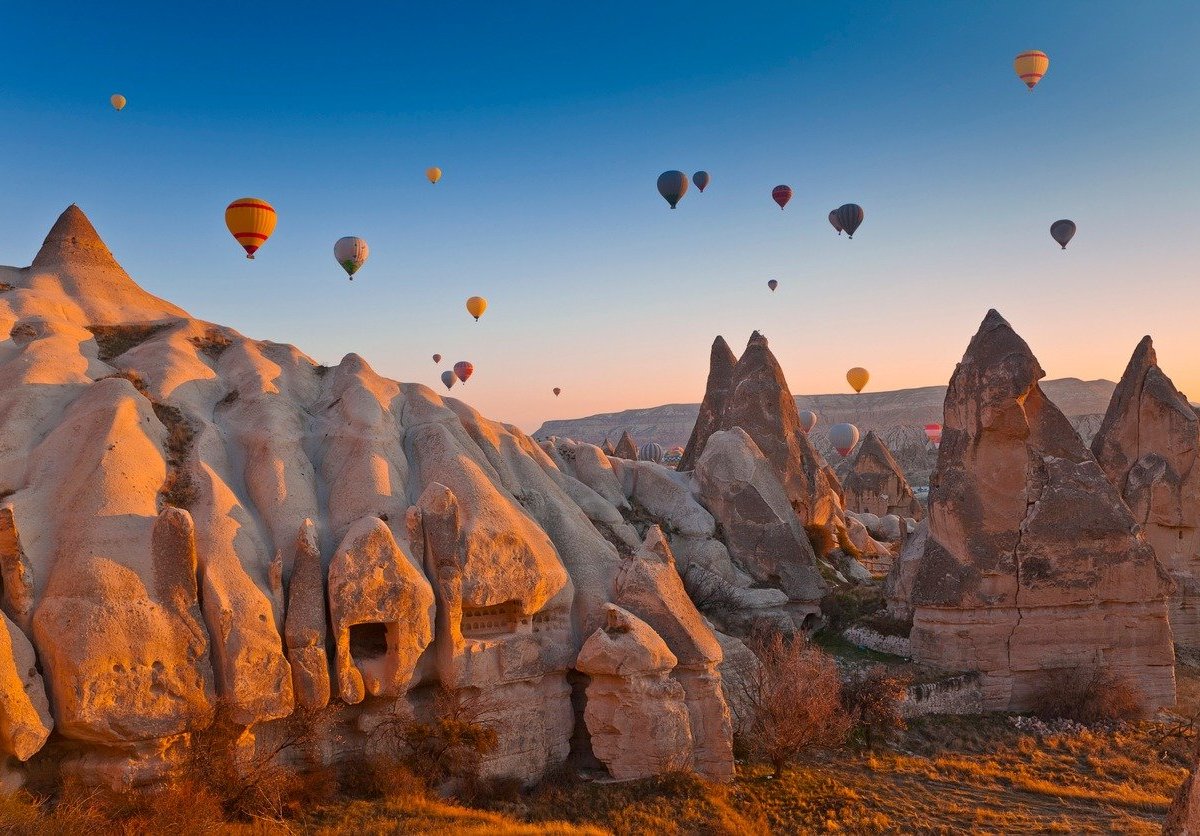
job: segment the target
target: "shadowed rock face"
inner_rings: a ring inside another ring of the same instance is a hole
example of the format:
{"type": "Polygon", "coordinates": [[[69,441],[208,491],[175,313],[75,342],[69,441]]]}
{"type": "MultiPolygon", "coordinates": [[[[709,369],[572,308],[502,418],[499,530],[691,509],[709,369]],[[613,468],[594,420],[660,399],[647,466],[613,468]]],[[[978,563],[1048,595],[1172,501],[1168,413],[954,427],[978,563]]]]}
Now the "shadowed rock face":
{"type": "Polygon", "coordinates": [[[729,371],[730,352],[722,339],[714,343],[708,389],[683,462],[695,466],[714,432],[740,427],[752,440],[773,469],[795,512],[808,531],[817,554],[824,555],[838,545],[848,544],[841,487],[832,469],[815,450],[801,429],[795,399],[790,393],[782,371],[764,336],[754,331],[743,354],[729,371]]]}
{"type": "Polygon", "coordinates": [[[623,432],[617,444],[614,449],[613,455],[619,458],[634,461],[638,458],[637,444],[627,431],[623,432]]]}
{"type": "Polygon", "coordinates": [[[1159,367],[1150,336],[1139,342],[1117,387],[1092,446],[1093,453],[1109,479],[1124,498],[1162,564],[1175,580],[1175,590],[1169,606],[1174,639],[1178,647],[1200,651],[1200,496],[1200,469],[1195,465],[1200,447],[1200,422],[1190,404],[1159,367]]]}
{"type": "Polygon", "coordinates": [[[1141,689],[1150,708],[1174,702],[1173,656],[1164,600],[1170,586],[1131,513],[1060,411],[1044,395],[1037,383],[1044,373],[1027,345],[998,313],[990,310],[955,371],[947,392],[942,446],[931,492],[928,539],[913,581],[913,651],[918,660],[953,670],[982,670],[987,708],[1017,710],[1029,707],[1048,669],[1103,666],[1119,671],[1141,689]]]}
{"type": "MultiPolygon", "coordinates": [[[[572,670],[583,641],[605,623],[619,592],[667,634],[645,625],[643,645],[672,660],[665,681],[684,737],[705,730],[691,760],[709,776],[732,774],[728,714],[720,689],[720,646],[685,594],[675,568],[656,563],[639,574],[623,560],[646,548],[625,518],[636,486],[640,513],[655,507],[694,551],[712,545],[712,520],[673,473],[650,463],[629,462],[630,492],[597,447],[550,454],[521,432],[423,386],[388,381],[353,353],[328,369],[291,346],[249,339],[231,329],[200,321],[138,287],[122,270],[81,211],[72,206],[61,216],[31,268],[0,267],[0,372],[0,603],[8,642],[0,642],[0,751],[20,759],[69,756],[76,775],[118,786],[163,778],[220,705],[248,742],[297,709],[331,708],[338,724],[326,744],[331,756],[354,757],[378,712],[432,713],[439,686],[488,697],[500,738],[483,771],[531,782],[567,758],[576,725],[572,670]],[[52,728],[69,746],[41,750],[52,728]]],[[[619,751],[637,742],[608,739],[619,751]]]]}
{"type": "Polygon", "coordinates": [[[868,431],[858,448],[848,474],[842,484],[847,509],[859,513],[869,513],[881,517],[891,514],[920,520],[923,515],[922,507],[916,498],[891,452],[876,433],[868,431]]]}

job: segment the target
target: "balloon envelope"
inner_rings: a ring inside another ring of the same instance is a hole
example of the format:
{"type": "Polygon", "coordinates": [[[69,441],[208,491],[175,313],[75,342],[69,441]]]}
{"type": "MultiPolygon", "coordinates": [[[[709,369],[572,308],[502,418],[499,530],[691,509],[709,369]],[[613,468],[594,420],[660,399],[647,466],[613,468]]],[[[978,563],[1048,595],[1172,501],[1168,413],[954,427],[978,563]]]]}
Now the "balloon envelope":
{"type": "Polygon", "coordinates": [[[435,363],[435,364],[440,363],[442,359],[442,355],[438,354],[433,354],[432,358],[435,363]]]}
{"type": "Polygon", "coordinates": [[[803,432],[809,433],[817,423],[818,417],[816,413],[808,410],[804,410],[799,412],[800,425],[803,432]]]}
{"type": "Polygon", "coordinates": [[[778,285],[778,281],[774,279],[770,279],[767,284],[770,290],[773,292],[775,291],[778,285]]]}
{"type": "Polygon", "coordinates": [[[1032,90],[1045,74],[1049,65],[1049,57],[1043,52],[1036,49],[1018,54],[1014,60],[1014,69],[1019,78],[1032,90]]]}
{"type": "Polygon", "coordinates": [[[840,236],[843,230],[843,229],[838,219],[837,211],[836,209],[830,211],[828,218],[830,223],[840,236]]]}
{"type": "Polygon", "coordinates": [[[686,174],[677,170],[670,170],[662,173],[657,180],[657,187],[660,194],[670,205],[673,210],[685,194],[688,188],[688,179],[686,174]]]}
{"type": "Polygon", "coordinates": [[[123,95],[119,94],[113,94],[110,98],[110,102],[113,108],[118,111],[122,110],[125,106],[127,101],[123,95]]]}
{"type": "Polygon", "coordinates": [[[664,451],[662,445],[654,442],[649,442],[642,445],[638,452],[638,459],[644,461],[649,461],[657,463],[661,463],[664,455],[664,451]]]}
{"type": "Polygon", "coordinates": [[[692,180],[702,194],[705,189],[711,180],[709,173],[706,171],[698,171],[693,176],[692,180]]]}
{"type": "Polygon", "coordinates": [[[847,423],[842,423],[831,426],[829,433],[830,441],[841,456],[845,457],[853,450],[859,439],[859,430],[855,425],[847,423]]]}
{"type": "Polygon", "coordinates": [[[361,268],[368,258],[369,250],[367,243],[364,239],[352,236],[346,236],[338,240],[334,246],[334,257],[351,278],[361,268]]]}
{"type": "Polygon", "coordinates": [[[485,298],[478,296],[471,296],[466,303],[466,307],[469,313],[478,321],[486,309],[488,304],[485,298]]]}
{"type": "Polygon", "coordinates": [[[442,170],[437,167],[431,167],[426,170],[426,176],[432,184],[436,184],[442,177],[442,170]]]}
{"type": "Polygon", "coordinates": [[[447,389],[451,389],[457,380],[455,372],[450,370],[446,370],[441,373],[441,380],[447,389]]]}
{"type": "Polygon", "coordinates": [[[779,206],[782,211],[794,194],[790,186],[786,185],[778,185],[772,191],[772,198],[779,206]]]}
{"type": "Polygon", "coordinates": [[[464,384],[473,373],[474,367],[470,362],[464,361],[459,361],[454,365],[453,370],[455,376],[464,384]]]}
{"type": "Polygon", "coordinates": [[[942,425],[935,423],[925,425],[924,430],[926,436],[928,440],[936,448],[940,447],[942,435],[942,425]]]}
{"type": "Polygon", "coordinates": [[[851,203],[847,203],[835,210],[838,224],[847,234],[851,239],[865,218],[865,213],[861,206],[851,203]]]}
{"type": "Polygon", "coordinates": [[[846,374],[846,378],[853,389],[857,392],[861,392],[869,380],[869,372],[865,369],[861,367],[853,367],[846,374]]]}
{"type": "Polygon", "coordinates": [[[246,251],[248,259],[254,259],[256,250],[268,239],[276,226],[277,218],[274,208],[267,202],[258,198],[246,197],[234,201],[226,208],[225,217],[227,227],[230,232],[246,251]]]}
{"type": "Polygon", "coordinates": [[[552,391],[553,391],[553,394],[557,397],[561,394],[561,390],[562,391],[560,387],[554,387],[552,391]]]}
{"type": "Polygon", "coordinates": [[[1051,225],[1050,232],[1054,240],[1065,250],[1066,246],[1072,239],[1076,232],[1076,224],[1070,220],[1063,219],[1055,222],[1051,225]]]}

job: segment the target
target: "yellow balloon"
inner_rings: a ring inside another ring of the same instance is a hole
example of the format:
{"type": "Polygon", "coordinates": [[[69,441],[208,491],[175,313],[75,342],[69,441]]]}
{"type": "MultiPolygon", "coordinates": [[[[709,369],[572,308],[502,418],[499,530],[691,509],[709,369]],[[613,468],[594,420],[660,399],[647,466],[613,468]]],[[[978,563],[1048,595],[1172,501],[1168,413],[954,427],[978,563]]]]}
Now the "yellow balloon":
{"type": "Polygon", "coordinates": [[[258,198],[246,197],[234,201],[227,207],[225,215],[226,223],[230,232],[246,251],[248,259],[254,259],[256,250],[269,238],[276,226],[277,217],[274,208],[267,202],[258,198]]]}
{"type": "Polygon", "coordinates": [[[846,375],[847,380],[855,392],[861,392],[866,385],[869,379],[869,374],[867,370],[861,367],[854,367],[849,370],[846,375]]]}
{"type": "Polygon", "coordinates": [[[426,176],[432,184],[436,184],[442,177],[442,172],[440,168],[436,167],[430,167],[426,172],[426,176]]]}
{"type": "Polygon", "coordinates": [[[122,110],[126,104],[126,98],[120,94],[114,94],[110,97],[110,101],[113,107],[118,111],[122,110]]]}
{"type": "Polygon", "coordinates": [[[1049,58],[1043,51],[1031,50],[1018,54],[1014,60],[1014,71],[1031,91],[1045,74],[1049,65],[1049,58]]]}
{"type": "Polygon", "coordinates": [[[468,299],[466,303],[466,307],[469,313],[478,321],[486,309],[488,304],[485,298],[477,296],[473,296],[468,299]]]}

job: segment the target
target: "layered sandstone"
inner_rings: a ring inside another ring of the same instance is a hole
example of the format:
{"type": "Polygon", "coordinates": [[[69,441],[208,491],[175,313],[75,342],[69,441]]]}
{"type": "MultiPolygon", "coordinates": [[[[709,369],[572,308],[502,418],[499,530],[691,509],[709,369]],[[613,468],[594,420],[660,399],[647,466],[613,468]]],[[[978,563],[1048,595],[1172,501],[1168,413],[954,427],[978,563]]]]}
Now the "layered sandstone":
{"type": "Polygon", "coordinates": [[[1175,591],[1170,600],[1170,617],[1175,644],[1192,651],[1200,650],[1200,468],[1196,465],[1200,446],[1200,422],[1188,401],[1159,367],[1151,338],[1147,335],[1136,347],[1092,444],[1093,453],[1109,479],[1127,503],[1160,561],[1175,581],[1175,591]]]}
{"type": "Polygon", "coordinates": [[[990,310],[951,378],[946,398],[943,438],[931,493],[928,538],[912,582],[912,647],[916,660],[951,670],[981,671],[986,709],[1028,709],[1051,671],[1067,668],[1105,668],[1126,677],[1141,691],[1148,709],[1174,703],[1173,655],[1166,602],[1170,584],[1132,514],[1058,408],[1045,397],[1037,382],[1045,375],[1028,346],[999,314],[990,310]]]}

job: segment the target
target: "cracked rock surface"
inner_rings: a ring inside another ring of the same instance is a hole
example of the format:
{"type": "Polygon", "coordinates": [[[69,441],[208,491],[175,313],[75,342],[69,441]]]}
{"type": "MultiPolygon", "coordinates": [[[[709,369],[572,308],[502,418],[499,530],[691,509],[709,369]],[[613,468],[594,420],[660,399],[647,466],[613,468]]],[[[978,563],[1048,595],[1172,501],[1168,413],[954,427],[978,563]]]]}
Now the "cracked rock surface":
{"type": "Polygon", "coordinates": [[[1045,375],[1028,346],[998,313],[990,310],[955,371],[947,392],[942,446],[932,484],[927,540],[912,579],[913,653],[919,661],[952,670],[979,670],[983,675],[986,709],[1021,710],[1028,708],[1051,672],[1063,668],[1106,668],[1125,676],[1144,694],[1147,709],[1174,703],[1174,660],[1166,601],[1171,584],[1130,510],[1059,409],[1045,397],[1037,382],[1045,375]]]}

